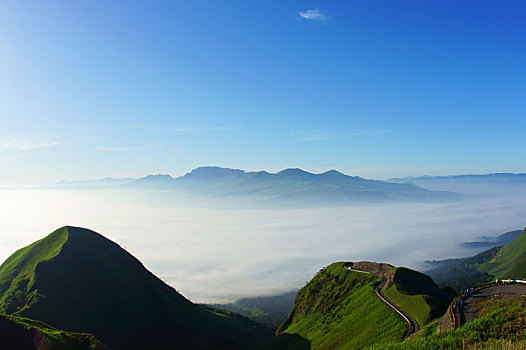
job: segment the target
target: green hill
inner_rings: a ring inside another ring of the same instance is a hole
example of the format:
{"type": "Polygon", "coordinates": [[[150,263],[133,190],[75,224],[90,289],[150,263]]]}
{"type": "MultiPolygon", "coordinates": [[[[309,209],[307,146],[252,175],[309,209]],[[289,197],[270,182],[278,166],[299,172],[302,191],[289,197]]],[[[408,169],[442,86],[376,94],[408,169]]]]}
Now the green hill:
{"type": "Polygon", "coordinates": [[[453,293],[440,289],[429,276],[413,270],[401,267],[402,268],[395,268],[395,272],[392,281],[384,293],[386,297],[416,319],[420,325],[424,325],[430,321],[443,315],[449,305],[450,300],[453,296],[453,293]]]}
{"type": "Polygon", "coordinates": [[[522,279],[526,278],[526,234],[523,233],[511,243],[503,247],[495,247],[470,258],[443,260],[445,261],[432,262],[435,268],[425,272],[441,285],[448,285],[456,289],[457,291],[495,280],[496,278],[503,279],[511,278],[522,279]]]}
{"type": "Polygon", "coordinates": [[[286,320],[278,330],[279,336],[267,345],[266,349],[358,349],[379,342],[401,341],[407,330],[407,325],[404,319],[378,298],[375,293],[375,287],[382,279],[374,275],[346,270],[342,261],[332,264],[318,272],[310,282],[298,292],[293,309],[286,320]]]}
{"type": "Polygon", "coordinates": [[[230,304],[218,304],[208,305],[217,309],[231,311],[242,315],[270,327],[277,328],[287,317],[294,304],[294,301],[296,294],[295,290],[278,295],[272,296],[264,296],[241,298],[230,304]]]}
{"type": "Polygon", "coordinates": [[[399,342],[403,340],[408,329],[406,321],[378,297],[375,290],[382,279],[379,275],[386,279],[384,295],[413,317],[423,324],[443,315],[449,304],[451,294],[437,286],[428,276],[406,268],[396,268],[390,265],[369,262],[349,263],[338,262],[330,265],[322,270],[298,292],[293,309],[286,320],[278,330],[276,338],[266,344],[260,349],[361,349],[368,346],[399,342]],[[362,272],[347,270],[349,266],[362,272]]]}
{"type": "Polygon", "coordinates": [[[0,267],[0,312],[42,321],[60,329],[76,332],[87,332],[93,334],[112,349],[144,349],[148,348],[169,349],[187,348],[198,349],[247,349],[264,340],[265,336],[259,330],[190,302],[147,270],[139,261],[115,243],[90,230],[73,227],[63,227],[44,238],[14,253],[0,267]]]}
{"type": "Polygon", "coordinates": [[[511,243],[505,246],[497,253],[493,259],[483,266],[481,266],[481,269],[491,275],[501,278],[526,278],[526,234],[523,233],[511,243]]]}
{"type": "Polygon", "coordinates": [[[44,350],[58,349],[63,350],[107,350],[107,347],[90,334],[84,334],[68,332],[56,329],[42,322],[32,320],[24,318],[4,315],[0,315],[0,349],[35,350],[33,349],[44,350]]]}
{"type": "Polygon", "coordinates": [[[455,330],[436,333],[437,323],[432,323],[418,335],[402,343],[383,344],[372,346],[370,350],[419,350],[454,349],[479,350],[484,349],[499,350],[526,349],[526,327],[524,327],[526,320],[526,299],[518,294],[513,296],[502,296],[488,299],[480,302],[477,311],[480,317],[455,330]]]}

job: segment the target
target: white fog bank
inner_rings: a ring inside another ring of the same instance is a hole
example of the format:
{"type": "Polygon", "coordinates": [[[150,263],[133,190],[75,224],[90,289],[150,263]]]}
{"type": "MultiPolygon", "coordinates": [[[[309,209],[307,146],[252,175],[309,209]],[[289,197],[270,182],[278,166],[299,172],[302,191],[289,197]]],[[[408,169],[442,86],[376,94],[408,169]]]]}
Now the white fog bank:
{"type": "Polygon", "coordinates": [[[487,198],[455,203],[429,204],[387,204],[374,206],[310,209],[213,209],[183,208],[180,198],[175,206],[163,199],[162,205],[137,192],[58,190],[0,190],[0,260],[4,260],[16,250],[43,237],[61,226],[70,225],[90,228],[117,242],[140,260],[149,269],[194,302],[229,302],[239,297],[274,294],[299,288],[321,268],[334,261],[349,260],[372,260],[417,268],[420,261],[463,256],[471,254],[458,246],[458,242],[474,240],[480,235],[495,235],[526,226],[526,199],[515,197],[496,199],[487,198]]]}

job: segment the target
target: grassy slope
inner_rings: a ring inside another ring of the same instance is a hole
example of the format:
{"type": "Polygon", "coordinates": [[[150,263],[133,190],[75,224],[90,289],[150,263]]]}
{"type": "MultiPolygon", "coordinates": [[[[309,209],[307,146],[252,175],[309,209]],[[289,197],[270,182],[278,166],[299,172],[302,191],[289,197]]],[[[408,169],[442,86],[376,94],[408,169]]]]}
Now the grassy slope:
{"type": "Polygon", "coordinates": [[[448,285],[458,292],[464,289],[488,282],[494,279],[494,277],[486,272],[481,271],[481,267],[491,261],[500,250],[500,247],[495,247],[472,257],[460,259],[452,259],[436,262],[434,263],[439,266],[425,273],[430,276],[441,286],[448,285]]]}
{"type": "Polygon", "coordinates": [[[436,334],[430,329],[437,325],[432,323],[422,336],[400,344],[376,345],[371,349],[398,350],[470,349],[526,349],[526,326],[526,300],[521,296],[490,299],[480,304],[479,318],[453,331],[444,331],[436,334]]]}
{"type": "Polygon", "coordinates": [[[0,291],[7,291],[2,296],[1,310],[45,322],[58,328],[78,332],[88,332],[93,334],[112,349],[177,348],[191,347],[195,349],[248,348],[265,339],[261,333],[225,316],[219,316],[200,306],[194,305],[144,268],[140,262],[113,242],[92,231],[67,226],[56,231],[44,239],[14,254],[0,267],[0,291]],[[19,281],[14,287],[12,281],[28,280],[26,289],[20,287],[19,281]],[[21,301],[15,298],[21,289],[25,298],[21,301]]]}
{"type": "Polygon", "coordinates": [[[0,312],[5,313],[11,313],[27,307],[39,297],[35,294],[31,294],[32,288],[35,282],[35,270],[38,264],[44,261],[50,260],[57,256],[61,250],[68,237],[66,228],[61,228],[50,235],[28,246],[17,251],[8,258],[0,267],[0,312]]]}
{"type": "Polygon", "coordinates": [[[101,342],[96,339],[93,335],[84,333],[76,333],[59,330],[42,322],[31,320],[26,318],[4,315],[0,315],[0,334],[4,329],[19,326],[25,329],[36,328],[43,334],[49,344],[53,349],[68,350],[103,350],[107,349],[101,342]]]}
{"type": "Polygon", "coordinates": [[[385,296],[412,316],[418,321],[420,325],[424,325],[430,321],[443,315],[448,307],[451,295],[437,287],[430,277],[424,274],[405,268],[396,268],[392,283],[385,292],[385,296]]]}
{"type": "Polygon", "coordinates": [[[526,234],[522,234],[516,240],[502,248],[496,247],[470,258],[449,260],[438,263],[440,267],[426,272],[436,280],[441,285],[452,285],[457,291],[463,289],[494,280],[496,277],[501,278],[526,278],[526,234]]]}
{"type": "Polygon", "coordinates": [[[343,262],[332,264],[322,270],[304,287],[298,292],[294,308],[280,330],[281,335],[272,341],[268,348],[285,348],[289,349],[298,348],[307,341],[313,349],[358,349],[377,342],[401,341],[406,331],[407,326],[404,320],[375,295],[375,286],[381,279],[374,275],[350,271],[343,268],[343,262]],[[292,342],[296,347],[288,345],[287,342],[292,342]]]}
{"type": "Polygon", "coordinates": [[[295,291],[273,296],[261,296],[249,298],[241,298],[230,304],[218,304],[208,305],[214,308],[238,313],[253,320],[276,328],[286,319],[294,304],[294,300],[296,295],[295,291]]]}
{"type": "Polygon", "coordinates": [[[513,242],[502,248],[502,251],[495,255],[495,262],[490,262],[483,266],[482,270],[487,272],[492,275],[501,278],[515,277],[518,278],[526,278],[526,234],[523,234],[513,241],[513,242]]]}

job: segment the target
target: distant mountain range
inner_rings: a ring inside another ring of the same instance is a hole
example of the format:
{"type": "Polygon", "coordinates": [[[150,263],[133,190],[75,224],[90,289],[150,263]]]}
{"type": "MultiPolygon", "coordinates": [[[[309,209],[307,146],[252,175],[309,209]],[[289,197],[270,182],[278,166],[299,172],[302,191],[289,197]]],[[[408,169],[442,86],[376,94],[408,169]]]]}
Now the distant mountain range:
{"type": "Polygon", "coordinates": [[[483,196],[487,195],[500,197],[507,196],[521,196],[526,195],[526,174],[522,173],[491,173],[493,174],[471,175],[431,176],[408,177],[400,178],[394,178],[387,181],[401,183],[412,183],[416,185],[430,190],[441,191],[451,191],[468,195],[483,196]]]}
{"type": "Polygon", "coordinates": [[[58,187],[82,187],[86,186],[86,187],[109,186],[115,186],[124,184],[132,182],[137,180],[134,178],[114,178],[109,177],[102,179],[91,180],[79,181],[62,181],[55,183],[51,184],[51,186],[58,187]]]}
{"type": "MultiPolygon", "coordinates": [[[[445,191],[435,191],[424,189],[410,183],[395,183],[376,180],[370,180],[355,176],[350,176],[334,170],[329,171],[319,174],[310,173],[300,169],[286,169],[276,173],[270,173],[265,171],[253,172],[247,172],[242,170],[216,167],[200,167],[183,176],[176,178],[166,174],[150,175],[136,180],[122,179],[112,179],[114,183],[113,187],[155,190],[166,190],[183,191],[193,194],[203,196],[245,198],[258,200],[301,201],[305,203],[316,203],[333,204],[355,202],[401,201],[444,201],[461,199],[461,195],[445,191]]],[[[87,182],[77,183],[81,186],[96,185],[102,183],[106,186],[111,185],[112,180],[106,179],[91,183],[87,182]]]]}
{"type": "Polygon", "coordinates": [[[526,173],[492,173],[490,174],[476,174],[460,175],[438,176],[431,176],[427,175],[414,177],[394,178],[387,180],[393,182],[415,182],[438,181],[472,182],[487,182],[507,184],[526,184],[526,173]]]}

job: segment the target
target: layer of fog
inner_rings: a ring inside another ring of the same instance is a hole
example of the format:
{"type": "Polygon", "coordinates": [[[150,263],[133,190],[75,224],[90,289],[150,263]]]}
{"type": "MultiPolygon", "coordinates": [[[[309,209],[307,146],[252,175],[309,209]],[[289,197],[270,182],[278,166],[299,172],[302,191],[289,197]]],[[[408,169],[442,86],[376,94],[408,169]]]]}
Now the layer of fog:
{"type": "Polygon", "coordinates": [[[0,190],[0,257],[2,261],[16,250],[44,236],[64,224],[90,228],[117,242],[143,262],[146,267],[194,302],[227,302],[243,296],[270,295],[299,288],[321,268],[334,261],[351,260],[372,260],[413,267],[425,260],[464,256],[471,253],[457,244],[463,241],[472,241],[483,235],[494,235],[524,227],[526,220],[526,201],[525,197],[483,198],[462,202],[434,204],[412,203],[313,209],[238,209],[188,208],[184,206],[184,198],[156,200],[159,194],[134,191],[123,192],[94,190],[0,190]]]}

